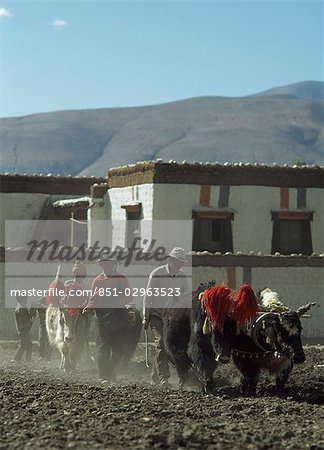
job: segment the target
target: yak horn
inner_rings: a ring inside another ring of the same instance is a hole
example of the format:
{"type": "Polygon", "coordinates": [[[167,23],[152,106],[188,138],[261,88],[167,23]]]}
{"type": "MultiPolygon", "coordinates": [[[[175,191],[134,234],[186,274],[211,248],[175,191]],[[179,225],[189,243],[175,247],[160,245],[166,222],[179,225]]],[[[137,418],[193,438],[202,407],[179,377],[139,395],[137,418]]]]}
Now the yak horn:
{"type": "Polygon", "coordinates": [[[203,326],[202,331],[204,335],[207,335],[211,333],[211,328],[210,323],[208,318],[206,316],[203,326]]]}
{"type": "Polygon", "coordinates": [[[307,311],[311,309],[311,307],[315,306],[317,304],[314,302],[309,302],[309,303],[298,308],[298,310],[296,311],[299,317],[303,316],[307,311]]]}
{"type": "MultiPolygon", "coordinates": [[[[273,312],[265,312],[255,320],[252,326],[251,336],[253,341],[261,350],[266,351],[266,349],[259,343],[258,338],[258,334],[260,330],[263,326],[264,321],[278,321],[278,314],[273,312]]],[[[273,339],[273,335],[269,338],[273,339]]]]}

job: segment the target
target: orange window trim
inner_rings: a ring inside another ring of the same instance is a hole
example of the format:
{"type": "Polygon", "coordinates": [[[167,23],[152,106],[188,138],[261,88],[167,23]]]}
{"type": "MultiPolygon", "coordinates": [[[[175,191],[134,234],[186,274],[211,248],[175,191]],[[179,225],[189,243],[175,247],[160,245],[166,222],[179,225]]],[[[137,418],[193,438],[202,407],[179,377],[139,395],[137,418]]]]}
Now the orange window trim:
{"type": "Polygon", "coordinates": [[[194,211],[194,215],[197,217],[204,219],[234,219],[234,213],[227,211],[194,211]]]}
{"type": "Polygon", "coordinates": [[[281,220],[307,220],[311,219],[311,213],[307,212],[292,212],[287,211],[283,212],[278,212],[277,214],[277,218],[281,220]]]}
{"type": "Polygon", "coordinates": [[[199,202],[201,206],[209,206],[210,204],[210,200],[211,186],[209,185],[202,185],[200,188],[200,200],[199,202]]]}
{"type": "Polygon", "coordinates": [[[289,188],[285,187],[281,187],[280,190],[280,207],[283,209],[289,209],[289,188]]]}
{"type": "Polygon", "coordinates": [[[120,207],[124,209],[129,213],[136,212],[140,212],[141,210],[141,205],[123,205],[120,207]]]}

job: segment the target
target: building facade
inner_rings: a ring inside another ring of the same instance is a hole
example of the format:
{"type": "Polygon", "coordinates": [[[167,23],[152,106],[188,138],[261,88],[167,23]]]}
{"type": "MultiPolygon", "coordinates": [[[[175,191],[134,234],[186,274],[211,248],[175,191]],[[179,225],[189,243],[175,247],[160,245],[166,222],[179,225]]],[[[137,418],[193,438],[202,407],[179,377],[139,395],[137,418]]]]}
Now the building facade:
{"type": "MultiPolygon", "coordinates": [[[[72,218],[83,231],[72,230],[71,244],[77,245],[78,240],[86,240],[88,247],[97,241],[102,246],[129,248],[135,237],[150,239],[157,238],[164,233],[172,237],[173,229],[168,224],[175,221],[186,221],[192,224],[191,248],[186,244],[186,249],[192,252],[192,280],[194,288],[201,281],[213,279],[236,290],[242,283],[250,283],[256,291],[266,286],[278,292],[281,299],[293,309],[309,301],[315,301],[320,305],[312,314],[312,319],[304,321],[304,336],[316,339],[323,339],[324,247],[324,168],[316,166],[287,167],[241,164],[230,165],[183,163],[151,161],[109,170],[107,179],[84,178],[30,177],[9,176],[2,178],[1,201],[2,218],[1,229],[3,233],[5,219],[35,219],[72,218]]],[[[93,266],[88,272],[95,275],[97,268],[93,266]]],[[[180,240],[177,245],[185,245],[180,240]]]]}
{"type": "MultiPolygon", "coordinates": [[[[11,338],[16,336],[13,310],[6,308],[5,278],[6,254],[5,250],[6,244],[6,226],[11,227],[10,221],[40,221],[44,220],[59,221],[63,220],[71,222],[70,227],[74,234],[80,241],[87,238],[87,226],[82,224],[87,222],[87,213],[91,198],[90,193],[92,184],[101,183],[105,180],[97,177],[82,177],[42,175],[1,174],[0,179],[0,338],[11,338]]],[[[24,245],[26,241],[18,232],[15,236],[14,242],[17,247],[24,245]]],[[[15,248],[7,251],[7,256],[16,253],[15,248]]],[[[71,244],[70,237],[67,244],[71,244]]]]}
{"type": "MultiPolygon", "coordinates": [[[[139,163],[139,164],[110,170],[108,178],[111,218],[128,221],[137,220],[139,228],[141,220],[193,220],[193,235],[192,250],[196,251],[257,253],[268,254],[300,254],[307,255],[324,253],[324,241],[323,229],[324,221],[324,170],[319,167],[284,167],[257,165],[235,165],[159,163],[139,163]]],[[[127,235],[125,227],[124,243],[127,247],[127,235]]]]}

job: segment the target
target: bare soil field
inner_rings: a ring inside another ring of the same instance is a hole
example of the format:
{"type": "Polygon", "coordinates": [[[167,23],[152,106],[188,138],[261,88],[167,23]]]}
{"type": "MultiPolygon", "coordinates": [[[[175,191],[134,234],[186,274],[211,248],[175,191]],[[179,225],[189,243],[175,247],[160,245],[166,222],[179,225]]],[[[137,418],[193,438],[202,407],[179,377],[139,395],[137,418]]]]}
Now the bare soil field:
{"type": "Polygon", "coordinates": [[[260,382],[257,397],[242,397],[239,388],[239,375],[233,365],[221,366],[215,375],[219,381],[214,395],[205,395],[197,388],[179,390],[176,377],[173,375],[171,387],[164,389],[149,385],[149,372],[143,360],[143,349],[139,350],[127,371],[119,374],[117,383],[103,383],[98,379],[95,365],[82,368],[71,374],[64,374],[57,367],[59,361],[55,360],[50,364],[35,362],[28,365],[13,365],[10,361],[14,350],[3,348],[0,355],[1,397],[0,448],[5,449],[167,449],[217,449],[222,450],[235,449],[239,450],[268,449],[302,449],[317,450],[324,449],[323,421],[324,417],[323,397],[324,377],[324,347],[305,347],[307,362],[294,368],[284,395],[280,398],[274,394],[274,381],[264,375],[260,382]]]}

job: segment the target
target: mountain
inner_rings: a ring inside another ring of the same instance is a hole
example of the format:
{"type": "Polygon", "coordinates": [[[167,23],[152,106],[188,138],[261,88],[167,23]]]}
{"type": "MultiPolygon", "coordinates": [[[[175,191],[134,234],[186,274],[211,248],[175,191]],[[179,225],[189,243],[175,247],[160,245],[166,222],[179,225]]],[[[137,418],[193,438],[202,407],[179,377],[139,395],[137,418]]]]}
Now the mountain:
{"type": "Polygon", "coordinates": [[[106,175],[109,168],[145,160],[158,159],[183,161],[238,162],[291,163],[299,159],[310,164],[324,164],[324,115],[323,102],[299,98],[286,94],[262,94],[241,98],[213,97],[195,98],[159,105],[129,108],[109,108],[90,110],[53,112],[0,120],[0,172],[98,175],[106,175]]]}
{"type": "Polygon", "coordinates": [[[318,81],[304,81],[274,88],[255,94],[255,96],[275,96],[282,95],[293,96],[299,98],[317,101],[324,101],[324,82],[318,81]]]}

